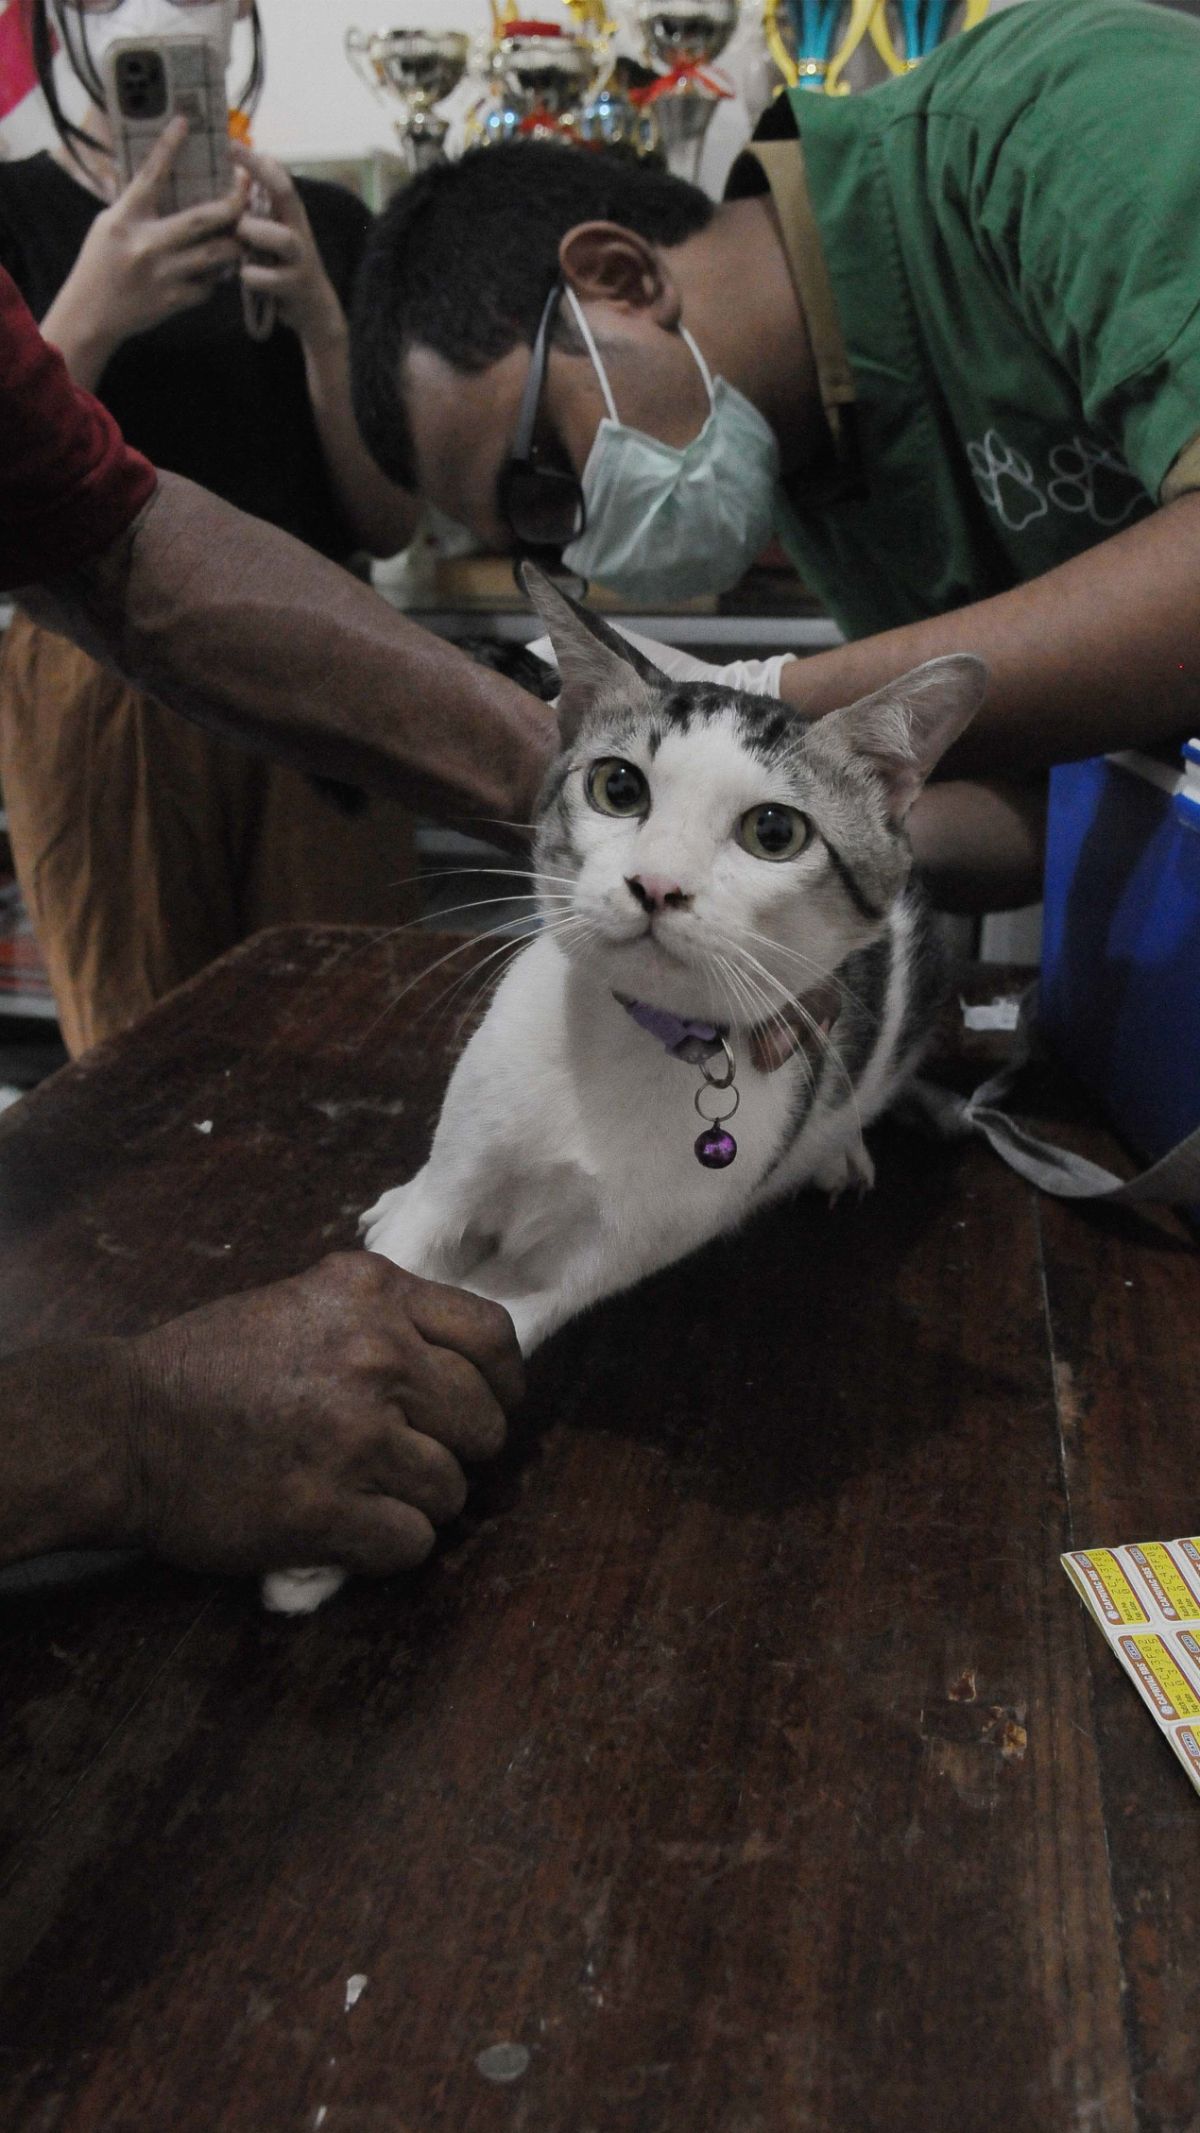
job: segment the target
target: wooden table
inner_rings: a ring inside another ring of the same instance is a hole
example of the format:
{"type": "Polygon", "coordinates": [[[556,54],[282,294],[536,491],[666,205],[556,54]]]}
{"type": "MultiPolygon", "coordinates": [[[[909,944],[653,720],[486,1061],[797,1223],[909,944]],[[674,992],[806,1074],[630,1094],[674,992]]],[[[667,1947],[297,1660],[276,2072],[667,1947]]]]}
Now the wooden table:
{"type": "MultiPolygon", "coordinates": [[[[1057,1563],[1064,1546],[1194,1531],[1199,1276],[1195,1252],[1177,1227],[1041,1203],[983,1148],[938,1148],[891,1130],[878,1136],[879,1190],[862,1206],[798,1202],[569,1329],[538,1359],[521,1428],[438,1557],[411,1579],[354,1587],[308,1621],[266,1617],[251,1588],[135,1563],[105,1580],[0,1602],[0,2125],[44,2133],[936,2133],[1117,2133],[1200,2127],[1200,1803],[1090,1624],[1057,1563]]],[[[355,1211],[421,1157],[443,1082],[450,1025],[431,1009],[446,970],[394,1001],[438,945],[305,928],[262,937],[169,1002],[135,1034],[47,1085],[0,1126],[0,1309],[6,1343],[140,1326],[353,1241],[355,1211]]],[[[1049,1082],[1038,1100],[1069,1131],[1080,1104],[1049,1082]]]]}

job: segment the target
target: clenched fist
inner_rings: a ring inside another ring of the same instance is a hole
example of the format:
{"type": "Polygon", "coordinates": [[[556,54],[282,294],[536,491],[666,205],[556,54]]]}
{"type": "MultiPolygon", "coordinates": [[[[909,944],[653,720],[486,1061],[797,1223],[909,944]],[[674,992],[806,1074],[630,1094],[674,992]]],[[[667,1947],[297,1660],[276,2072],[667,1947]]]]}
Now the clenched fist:
{"type": "Polygon", "coordinates": [[[463,1465],[494,1455],[504,1441],[506,1411],[522,1396],[522,1366],[510,1322],[503,1310],[466,1293],[418,1279],[373,1254],[335,1254],[300,1276],[196,1310],[141,1337],[50,1346],[0,1361],[0,1405],[8,1418],[0,1445],[0,1557],[9,1560],[58,1546],[133,1544],[184,1566],[235,1573],[317,1564],[381,1576],[418,1563],[433,1547],[435,1526],[458,1515],[467,1494],[463,1465]]]}

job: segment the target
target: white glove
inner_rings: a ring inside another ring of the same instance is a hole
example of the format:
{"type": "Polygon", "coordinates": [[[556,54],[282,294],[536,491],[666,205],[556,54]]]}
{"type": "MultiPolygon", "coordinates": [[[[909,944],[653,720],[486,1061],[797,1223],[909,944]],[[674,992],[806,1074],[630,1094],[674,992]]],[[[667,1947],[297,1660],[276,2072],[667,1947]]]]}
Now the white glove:
{"type": "MultiPolygon", "coordinates": [[[[748,693],[779,698],[782,670],[795,656],[788,653],[777,654],[766,660],[739,660],[720,666],[703,661],[684,651],[647,638],[618,624],[609,624],[661,671],[674,680],[713,682],[748,693]]],[[[556,667],[557,663],[549,635],[530,643],[528,649],[546,663],[556,667]]]]}

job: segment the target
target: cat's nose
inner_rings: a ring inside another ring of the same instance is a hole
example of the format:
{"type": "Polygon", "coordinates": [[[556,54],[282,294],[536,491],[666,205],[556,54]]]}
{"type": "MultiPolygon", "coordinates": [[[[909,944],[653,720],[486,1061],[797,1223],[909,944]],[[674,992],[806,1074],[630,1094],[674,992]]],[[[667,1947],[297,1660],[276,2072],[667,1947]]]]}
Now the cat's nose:
{"type": "Polygon", "coordinates": [[[692,903],[692,896],[667,877],[648,875],[626,877],[626,885],[634,899],[641,908],[651,913],[665,909],[684,909],[692,903]]]}

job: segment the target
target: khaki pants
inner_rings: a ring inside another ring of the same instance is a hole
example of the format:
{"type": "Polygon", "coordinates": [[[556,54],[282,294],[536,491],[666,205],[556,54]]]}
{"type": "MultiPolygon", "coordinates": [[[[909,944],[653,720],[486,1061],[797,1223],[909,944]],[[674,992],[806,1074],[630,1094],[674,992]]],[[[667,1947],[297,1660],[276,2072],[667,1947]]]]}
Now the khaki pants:
{"type": "Polygon", "coordinates": [[[132,691],[67,642],[18,616],[7,633],[0,663],[0,777],[17,874],[50,975],[66,1045],[76,1055],[137,1020],[154,1002],[230,947],[264,926],[297,921],[400,924],[418,909],[411,819],[395,802],[373,798],[353,814],[299,772],[242,750],[132,691]]]}

